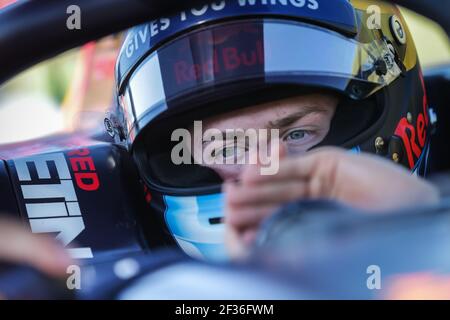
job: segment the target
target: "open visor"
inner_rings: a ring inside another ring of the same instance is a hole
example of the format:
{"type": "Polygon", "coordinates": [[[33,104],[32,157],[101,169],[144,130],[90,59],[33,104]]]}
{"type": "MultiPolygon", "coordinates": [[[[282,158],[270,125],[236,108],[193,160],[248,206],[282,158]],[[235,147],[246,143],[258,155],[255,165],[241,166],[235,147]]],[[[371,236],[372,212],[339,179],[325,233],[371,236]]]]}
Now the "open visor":
{"type": "Polygon", "coordinates": [[[120,91],[122,102],[127,114],[128,130],[134,132],[133,136],[150,121],[162,115],[175,113],[230,96],[230,90],[239,91],[270,85],[289,84],[326,88],[338,91],[353,99],[363,99],[395,80],[402,72],[397,64],[392,46],[384,40],[374,39],[369,43],[361,43],[333,31],[301,22],[272,19],[252,19],[215,24],[196,30],[170,41],[153,52],[136,68],[120,91]]]}

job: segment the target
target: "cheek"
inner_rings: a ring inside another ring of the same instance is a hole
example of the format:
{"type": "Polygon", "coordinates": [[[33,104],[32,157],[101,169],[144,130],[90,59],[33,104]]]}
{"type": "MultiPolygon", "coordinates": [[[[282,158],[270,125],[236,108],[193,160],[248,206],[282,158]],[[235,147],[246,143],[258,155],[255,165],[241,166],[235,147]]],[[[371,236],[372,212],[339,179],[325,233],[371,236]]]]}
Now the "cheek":
{"type": "Polygon", "coordinates": [[[308,150],[311,147],[288,147],[287,150],[287,155],[290,156],[301,156],[305,154],[308,150]]]}

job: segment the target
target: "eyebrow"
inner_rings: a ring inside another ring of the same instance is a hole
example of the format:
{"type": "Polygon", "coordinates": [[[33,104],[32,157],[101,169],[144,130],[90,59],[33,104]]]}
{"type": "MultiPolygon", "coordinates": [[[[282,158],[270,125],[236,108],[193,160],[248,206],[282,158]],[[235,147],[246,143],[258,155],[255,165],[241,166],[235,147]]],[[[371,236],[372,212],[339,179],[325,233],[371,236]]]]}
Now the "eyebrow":
{"type": "MultiPolygon", "coordinates": [[[[266,126],[269,129],[273,129],[286,127],[294,123],[300,119],[310,114],[317,113],[326,113],[329,111],[326,107],[318,106],[304,106],[302,110],[291,114],[285,117],[278,120],[271,121],[270,120],[266,126]]],[[[222,138],[222,142],[226,141],[226,131],[221,131],[222,138]]],[[[210,143],[214,141],[203,141],[202,146],[210,143]]]]}
{"type": "Polygon", "coordinates": [[[314,106],[315,107],[308,106],[307,107],[303,107],[303,110],[296,112],[278,120],[270,121],[268,122],[267,127],[268,128],[281,128],[286,127],[294,123],[300,119],[310,114],[317,113],[327,113],[328,109],[324,107],[314,106]]]}

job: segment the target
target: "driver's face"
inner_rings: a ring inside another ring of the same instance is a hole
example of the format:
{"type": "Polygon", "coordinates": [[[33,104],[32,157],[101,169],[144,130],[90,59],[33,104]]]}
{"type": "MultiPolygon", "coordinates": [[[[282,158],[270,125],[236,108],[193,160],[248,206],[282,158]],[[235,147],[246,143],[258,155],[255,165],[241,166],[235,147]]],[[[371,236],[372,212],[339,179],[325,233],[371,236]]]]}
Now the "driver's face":
{"type": "MultiPolygon", "coordinates": [[[[202,125],[204,133],[209,129],[217,129],[221,131],[243,129],[269,129],[279,129],[279,141],[290,154],[301,154],[320,143],[328,134],[331,122],[338,104],[338,97],[327,94],[309,94],[258,105],[203,119],[202,125]]],[[[228,142],[225,137],[225,141],[214,141],[206,143],[203,148],[208,144],[217,144],[215,156],[223,158],[231,157],[235,158],[252,151],[245,146],[237,145],[234,140],[228,142]]],[[[207,166],[213,169],[225,180],[238,179],[243,165],[233,164],[213,164],[207,166]]],[[[198,162],[201,158],[202,154],[193,152],[193,156],[198,162]]]]}

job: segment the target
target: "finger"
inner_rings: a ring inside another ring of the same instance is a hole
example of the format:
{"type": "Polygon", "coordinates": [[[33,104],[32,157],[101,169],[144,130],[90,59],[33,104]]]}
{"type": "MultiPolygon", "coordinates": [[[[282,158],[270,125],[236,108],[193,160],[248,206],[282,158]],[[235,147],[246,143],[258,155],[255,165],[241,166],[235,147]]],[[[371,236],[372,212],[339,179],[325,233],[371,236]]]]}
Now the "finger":
{"type": "Polygon", "coordinates": [[[261,172],[260,167],[250,166],[244,168],[241,178],[242,183],[247,185],[252,186],[269,181],[279,181],[295,179],[300,179],[304,180],[308,178],[308,176],[304,176],[300,174],[298,166],[303,166],[304,160],[299,157],[295,158],[289,158],[280,160],[278,171],[274,174],[270,175],[262,175],[261,172]]]}
{"type": "Polygon", "coordinates": [[[66,251],[52,239],[43,236],[35,235],[24,229],[19,225],[10,221],[0,221],[0,259],[10,263],[25,264],[29,265],[51,276],[62,276],[66,274],[66,269],[72,262],[66,251]]]}
{"type": "Polygon", "coordinates": [[[242,232],[246,229],[251,228],[256,228],[260,225],[263,220],[275,212],[279,206],[251,206],[239,208],[232,208],[230,207],[226,208],[226,216],[225,223],[236,230],[238,232],[242,232]]]}
{"type": "Polygon", "coordinates": [[[278,172],[276,174],[268,176],[262,175],[254,168],[250,167],[245,169],[242,175],[242,179],[243,183],[254,185],[267,181],[281,181],[295,178],[296,179],[309,180],[320,175],[323,176],[331,176],[331,174],[339,162],[339,160],[342,156],[342,152],[339,150],[323,150],[305,154],[301,156],[288,158],[281,160],[278,172]]]}
{"type": "Polygon", "coordinates": [[[234,260],[243,260],[248,254],[248,248],[244,243],[239,232],[235,229],[226,224],[225,233],[225,245],[228,255],[234,260]]]}
{"type": "Polygon", "coordinates": [[[256,239],[258,229],[256,228],[251,228],[253,229],[248,229],[243,232],[242,236],[242,240],[245,246],[247,247],[251,247],[254,243],[256,239]]]}
{"type": "Polygon", "coordinates": [[[234,186],[232,185],[226,188],[226,201],[227,205],[234,207],[255,205],[257,206],[282,204],[283,203],[292,201],[301,198],[305,198],[309,197],[309,186],[302,181],[298,180],[290,180],[286,181],[276,181],[257,185],[249,187],[245,186],[234,186]]]}

